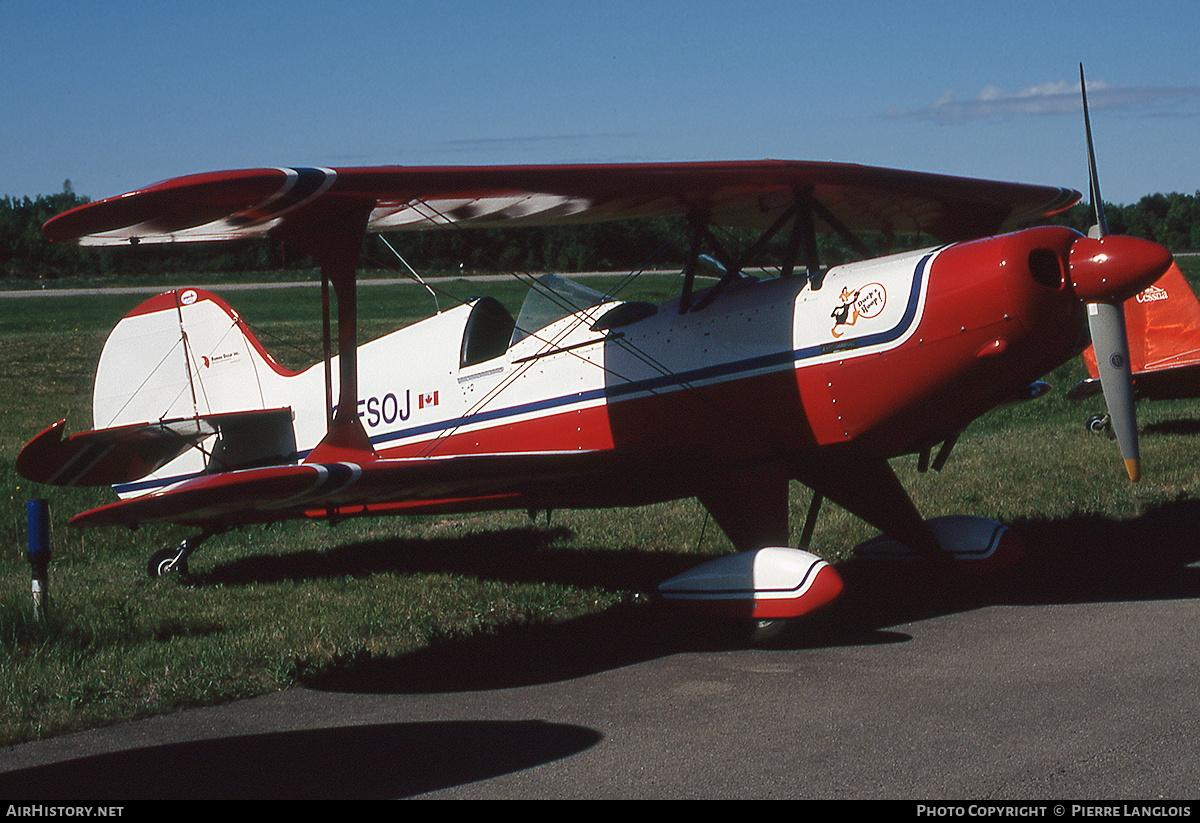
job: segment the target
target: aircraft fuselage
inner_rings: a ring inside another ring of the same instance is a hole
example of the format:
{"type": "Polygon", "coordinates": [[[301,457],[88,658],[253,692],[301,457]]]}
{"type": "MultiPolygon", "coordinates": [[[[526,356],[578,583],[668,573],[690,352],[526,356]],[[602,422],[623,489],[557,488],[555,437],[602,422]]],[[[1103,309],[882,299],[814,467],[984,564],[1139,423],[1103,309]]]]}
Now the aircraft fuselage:
{"type": "MultiPolygon", "coordinates": [[[[548,451],[610,454],[623,469],[622,493],[639,499],[680,495],[690,467],[786,455],[795,460],[816,449],[854,441],[887,457],[913,452],[952,437],[985,411],[1018,396],[1025,386],[1079,352],[1082,312],[1065,281],[1067,254],[1077,232],[1055,226],[833,267],[815,292],[802,277],[741,281],[704,308],[680,313],[676,301],[662,305],[650,316],[613,328],[590,329],[614,305],[606,303],[567,316],[517,341],[498,357],[464,367],[458,362],[459,342],[468,307],[452,310],[361,347],[359,417],[381,458],[548,451]]],[[[583,493],[593,499],[600,492],[592,483],[583,493]]]]}

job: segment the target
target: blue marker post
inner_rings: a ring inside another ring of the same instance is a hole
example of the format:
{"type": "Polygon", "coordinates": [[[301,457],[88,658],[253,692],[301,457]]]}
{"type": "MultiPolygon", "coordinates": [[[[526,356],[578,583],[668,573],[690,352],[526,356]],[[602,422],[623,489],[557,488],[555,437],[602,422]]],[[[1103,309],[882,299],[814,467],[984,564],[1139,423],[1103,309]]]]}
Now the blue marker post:
{"type": "Polygon", "coordinates": [[[50,557],[49,540],[50,536],[49,505],[47,500],[31,499],[27,501],[28,554],[32,575],[32,592],[35,620],[41,621],[47,616],[49,605],[48,568],[50,557]]]}

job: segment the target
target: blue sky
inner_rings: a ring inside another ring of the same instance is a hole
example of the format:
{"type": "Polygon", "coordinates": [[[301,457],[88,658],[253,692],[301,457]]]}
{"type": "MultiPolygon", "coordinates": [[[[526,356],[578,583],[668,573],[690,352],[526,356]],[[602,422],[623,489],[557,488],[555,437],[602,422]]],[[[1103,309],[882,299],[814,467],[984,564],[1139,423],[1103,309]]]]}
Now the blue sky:
{"type": "Polygon", "coordinates": [[[775,158],[842,161],[1087,189],[1087,169],[1078,93],[1078,63],[1085,63],[1104,200],[1133,203],[1145,193],[1200,190],[1200,4],[1192,0],[992,2],[760,1],[443,2],[141,2],[0,0],[4,83],[0,84],[0,197],[59,192],[66,178],[80,194],[97,200],[182,174],[245,167],[608,162],[775,158]]]}

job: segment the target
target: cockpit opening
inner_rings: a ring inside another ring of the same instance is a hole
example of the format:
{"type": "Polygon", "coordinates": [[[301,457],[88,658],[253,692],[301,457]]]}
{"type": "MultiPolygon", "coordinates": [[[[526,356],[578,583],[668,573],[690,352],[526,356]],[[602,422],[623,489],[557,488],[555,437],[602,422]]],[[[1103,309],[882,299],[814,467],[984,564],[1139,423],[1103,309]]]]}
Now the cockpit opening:
{"type": "Polygon", "coordinates": [[[460,368],[469,366],[498,357],[506,351],[516,322],[510,313],[496,298],[488,296],[480,298],[474,302],[466,323],[460,353],[460,368]]]}
{"type": "Polygon", "coordinates": [[[474,302],[465,326],[460,353],[460,367],[466,367],[499,357],[518,342],[563,318],[612,301],[611,297],[555,274],[545,274],[538,278],[526,296],[516,320],[498,300],[492,297],[481,297],[474,302]]]}

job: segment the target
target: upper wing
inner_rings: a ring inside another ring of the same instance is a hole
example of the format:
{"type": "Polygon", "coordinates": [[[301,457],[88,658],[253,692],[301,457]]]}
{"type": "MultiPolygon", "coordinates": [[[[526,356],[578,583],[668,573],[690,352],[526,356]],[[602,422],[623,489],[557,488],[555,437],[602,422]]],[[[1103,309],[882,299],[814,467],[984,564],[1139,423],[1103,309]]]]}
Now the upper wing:
{"type": "Polygon", "coordinates": [[[817,207],[819,229],[897,233],[921,231],[945,242],[983,236],[1068,208],[1082,196],[1073,190],[837,163],[762,160],[706,163],[481,167],[387,167],[331,169],[263,169],[217,172],[177,178],[131,193],[88,204],[51,219],[42,230],[49,239],[93,245],[232,239],[320,225],[332,210],[349,203],[370,208],[368,231],[413,230],[457,225],[492,226],[562,225],[699,212],[715,224],[767,227],[785,213],[799,194],[810,193],[817,207]]]}

